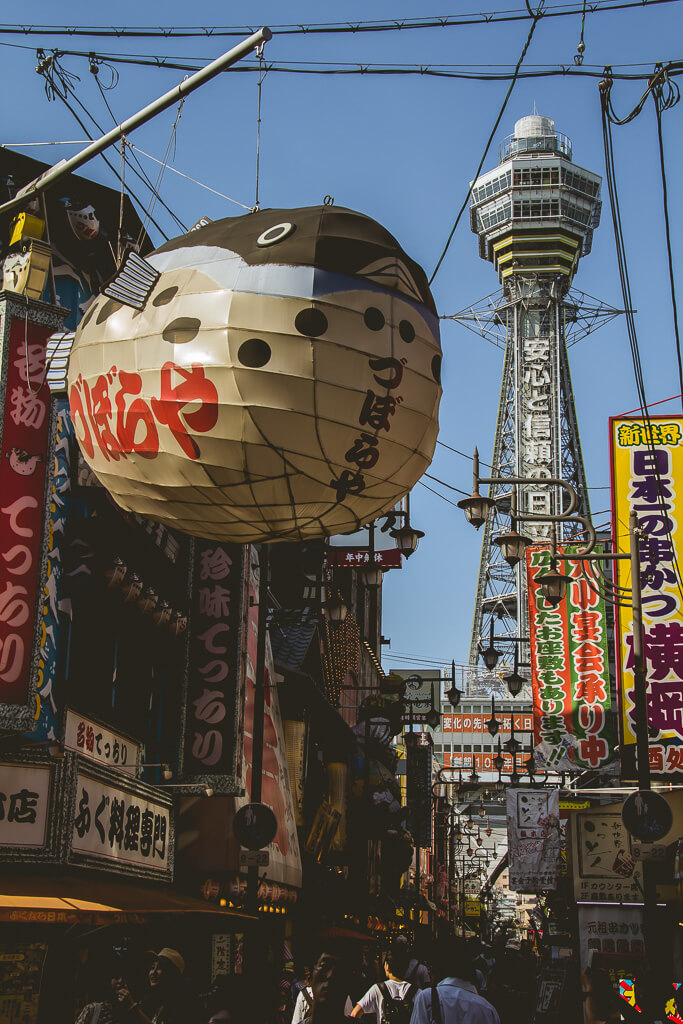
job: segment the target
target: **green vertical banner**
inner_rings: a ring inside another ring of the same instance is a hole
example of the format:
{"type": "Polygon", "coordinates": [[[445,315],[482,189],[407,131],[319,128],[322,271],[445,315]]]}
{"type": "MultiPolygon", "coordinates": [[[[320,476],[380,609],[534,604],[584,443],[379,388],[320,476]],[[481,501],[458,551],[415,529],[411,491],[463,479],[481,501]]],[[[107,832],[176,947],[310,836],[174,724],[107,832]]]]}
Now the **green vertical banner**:
{"type": "MultiPolygon", "coordinates": [[[[576,762],[583,767],[595,768],[607,762],[612,755],[614,743],[610,693],[609,658],[605,601],[583,575],[581,562],[565,562],[565,571],[570,578],[566,597],[569,638],[574,734],[578,742],[576,762]]],[[[580,550],[580,546],[567,545],[561,550],[570,555],[580,550]]],[[[596,544],[595,553],[602,554],[603,548],[596,544]]]]}
{"type": "MultiPolygon", "coordinates": [[[[550,606],[543,597],[538,579],[551,568],[550,550],[544,546],[527,547],[527,567],[531,656],[535,735],[538,760],[548,769],[597,768],[612,757],[612,725],[610,713],[609,665],[605,606],[604,601],[584,577],[580,563],[571,561],[562,564],[570,580],[565,598],[558,606],[550,606]]],[[[558,546],[558,554],[575,554],[576,546],[558,546]]]]}

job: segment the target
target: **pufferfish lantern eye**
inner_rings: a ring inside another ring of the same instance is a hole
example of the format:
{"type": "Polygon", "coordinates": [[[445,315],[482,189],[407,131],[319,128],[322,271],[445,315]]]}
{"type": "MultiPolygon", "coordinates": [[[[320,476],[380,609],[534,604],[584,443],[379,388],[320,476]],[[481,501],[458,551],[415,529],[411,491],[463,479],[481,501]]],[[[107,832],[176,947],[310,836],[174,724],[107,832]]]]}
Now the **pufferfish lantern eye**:
{"type": "Polygon", "coordinates": [[[307,337],[315,338],[320,336],[326,332],[328,328],[328,321],[326,316],[321,310],[314,308],[305,308],[298,313],[295,319],[295,328],[301,334],[307,337]]]}
{"type": "Polygon", "coordinates": [[[364,320],[365,324],[370,330],[379,331],[383,329],[385,325],[385,318],[381,310],[375,307],[368,307],[364,314],[364,320]]]}
{"type": "Polygon", "coordinates": [[[291,235],[296,227],[290,222],[283,222],[265,230],[256,240],[256,244],[261,247],[267,247],[279,243],[291,235]]]}

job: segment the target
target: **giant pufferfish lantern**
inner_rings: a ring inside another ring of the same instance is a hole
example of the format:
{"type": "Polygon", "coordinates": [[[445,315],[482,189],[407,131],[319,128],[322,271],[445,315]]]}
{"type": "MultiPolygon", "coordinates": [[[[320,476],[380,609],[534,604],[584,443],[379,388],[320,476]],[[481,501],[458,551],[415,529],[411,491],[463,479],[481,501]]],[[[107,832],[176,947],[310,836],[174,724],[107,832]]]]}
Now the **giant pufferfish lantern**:
{"type": "Polygon", "coordinates": [[[234,542],[311,539],[350,531],[387,511],[415,484],[431,461],[437,437],[441,357],[437,314],[424,271],[404,253],[393,236],[371,218],[341,207],[268,210],[209,223],[165,244],[143,260],[133,254],[82,318],[73,344],[68,379],[71,414],[84,459],[119,506],[193,535],[234,542]]]}

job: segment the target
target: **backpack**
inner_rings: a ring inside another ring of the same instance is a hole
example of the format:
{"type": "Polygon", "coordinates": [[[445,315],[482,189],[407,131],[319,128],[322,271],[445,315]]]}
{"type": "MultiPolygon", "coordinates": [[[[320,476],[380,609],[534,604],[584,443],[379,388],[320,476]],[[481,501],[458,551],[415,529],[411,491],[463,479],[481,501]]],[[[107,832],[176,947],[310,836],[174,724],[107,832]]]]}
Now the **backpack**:
{"type": "Polygon", "coordinates": [[[411,984],[402,998],[393,998],[385,981],[378,985],[382,996],[381,1024],[409,1024],[412,1013],[414,1000],[419,990],[416,985],[411,984]]]}

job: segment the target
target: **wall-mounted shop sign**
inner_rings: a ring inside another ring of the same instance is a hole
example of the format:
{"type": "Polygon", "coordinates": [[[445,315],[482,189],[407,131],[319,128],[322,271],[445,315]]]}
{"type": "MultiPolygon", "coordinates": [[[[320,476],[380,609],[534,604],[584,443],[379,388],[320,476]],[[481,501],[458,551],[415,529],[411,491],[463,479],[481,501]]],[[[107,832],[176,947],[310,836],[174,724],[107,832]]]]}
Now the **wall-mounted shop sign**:
{"type": "Polygon", "coordinates": [[[0,635],[0,727],[22,732],[32,728],[36,715],[36,693],[38,680],[39,608],[42,604],[45,565],[46,481],[50,465],[51,423],[50,391],[45,380],[45,355],[47,338],[61,323],[63,315],[54,307],[24,300],[19,304],[5,292],[0,302],[0,514],[0,635]]]}
{"type": "Polygon", "coordinates": [[[237,776],[241,754],[241,745],[237,739],[242,689],[244,684],[241,654],[246,587],[245,550],[243,545],[197,540],[195,544],[189,647],[189,661],[185,718],[185,732],[182,770],[184,785],[202,790],[209,785],[217,792],[235,794],[240,788],[237,776]]]}
{"type": "Polygon", "coordinates": [[[47,830],[52,772],[49,766],[35,766],[2,763],[0,767],[0,846],[43,848],[47,840],[47,830]]]}
{"type": "Polygon", "coordinates": [[[64,747],[88,759],[128,774],[135,775],[141,760],[142,745],[129,738],[103,726],[94,720],[80,714],[68,708],[65,715],[64,736],[64,747]]]}
{"type": "Polygon", "coordinates": [[[151,794],[150,787],[109,784],[80,767],[75,782],[75,812],[73,817],[70,862],[83,858],[113,862],[119,869],[131,866],[148,874],[171,877],[173,864],[171,826],[172,810],[170,800],[162,802],[163,798],[151,794]]]}
{"type": "Polygon", "coordinates": [[[608,903],[643,903],[643,877],[642,866],[636,862],[633,854],[631,837],[624,826],[620,810],[597,810],[574,815],[572,820],[574,883],[575,898],[579,902],[608,903]]]}
{"type": "Polygon", "coordinates": [[[163,791],[106,766],[82,760],[80,756],[67,751],[63,759],[52,762],[44,752],[7,758],[0,765],[0,861],[75,864],[161,880],[171,880],[173,875],[175,838],[171,796],[163,791]]]}

